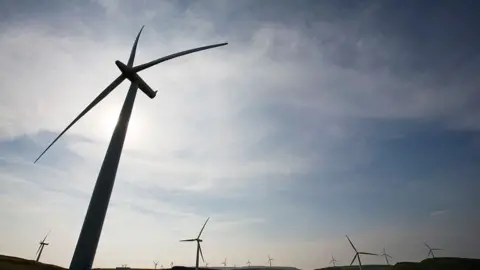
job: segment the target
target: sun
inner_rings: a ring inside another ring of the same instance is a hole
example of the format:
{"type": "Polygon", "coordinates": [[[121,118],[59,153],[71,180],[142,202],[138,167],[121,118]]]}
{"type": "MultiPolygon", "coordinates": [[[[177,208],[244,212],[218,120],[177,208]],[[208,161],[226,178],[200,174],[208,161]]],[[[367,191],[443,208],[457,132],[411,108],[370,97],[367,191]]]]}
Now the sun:
{"type": "MultiPolygon", "coordinates": [[[[99,118],[99,125],[100,123],[99,134],[102,139],[110,140],[113,133],[115,127],[117,123],[120,112],[120,110],[115,110],[109,108],[104,111],[99,118]]],[[[139,116],[135,116],[138,112],[133,111],[129,123],[125,143],[124,147],[130,147],[135,146],[140,143],[141,123],[141,119],[139,116]]]]}

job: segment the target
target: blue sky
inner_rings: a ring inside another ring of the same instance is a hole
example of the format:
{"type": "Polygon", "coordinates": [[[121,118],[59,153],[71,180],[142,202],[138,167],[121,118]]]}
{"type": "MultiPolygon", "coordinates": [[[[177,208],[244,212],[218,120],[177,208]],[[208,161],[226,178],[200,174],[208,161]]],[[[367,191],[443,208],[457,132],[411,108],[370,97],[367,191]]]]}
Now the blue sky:
{"type": "MultiPolygon", "coordinates": [[[[227,41],[230,45],[166,62],[140,74],[158,93],[154,100],[138,94],[107,216],[94,265],[114,267],[123,264],[150,268],[154,259],[162,264],[193,265],[195,246],[177,242],[195,235],[208,215],[211,219],[204,233],[204,254],[210,265],[219,265],[226,256],[229,264],[267,265],[268,253],[275,259],[274,264],[310,269],[327,265],[332,254],[346,264],[353,255],[344,234],[349,234],[356,245],[365,251],[381,252],[384,246],[396,261],[421,260],[427,255],[423,242],[446,249],[439,256],[478,257],[480,246],[472,237],[480,223],[478,212],[480,141],[479,81],[480,39],[475,30],[480,4],[476,1],[355,1],[138,1],[94,0],[90,1],[0,1],[0,216],[0,253],[33,259],[39,241],[50,228],[50,244],[44,252],[43,261],[68,267],[99,168],[128,85],[124,83],[69,131],[36,165],[32,163],[46,146],[119,72],[113,61],[126,61],[136,33],[145,24],[135,62],[139,64],[183,49],[227,41]]],[[[364,258],[365,263],[382,263],[382,258],[364,258]]]]}

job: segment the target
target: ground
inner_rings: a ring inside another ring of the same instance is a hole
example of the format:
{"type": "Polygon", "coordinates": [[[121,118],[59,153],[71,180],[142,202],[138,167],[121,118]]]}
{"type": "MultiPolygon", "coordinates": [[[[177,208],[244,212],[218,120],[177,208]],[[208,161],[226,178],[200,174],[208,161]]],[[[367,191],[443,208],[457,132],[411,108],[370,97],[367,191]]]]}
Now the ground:
{"type": "MultiPolygon", "coordinates": [[[[426,259],[419,263],[411,262],[399,262],[393,266],[381,265],[367,265],[363,266],[363,270],[387,270],[391,269],[400,270],[480,270],[480,259],[454,258],[436,258],[434,259],[426,259]]],[[[66,270],[65,268],[53,265],[38,263],[34,261],[10,256],[0,255],[0,270],[66,270]]],[[[320,268],[315,270],[351,270],[358,269],[358,266],[340,266],[338,267],[334,267],[320,268]]],[[[171,269],[163,269],[166,270],[190,270],[195,269],[188,267],[174,267],[171,269]]],[[[248,269],[253,270],[259,269],[265,270],[265,267],[257,268],[252,266],[248,269]]],[[[104,268],[102,269],[94,269],[97,270],[113,270],[116,268],[104,268]]],[[[129,268],[133,270],[146,270],[148,269],[133,268],[129,268]]],[[[210,270],[216,270],[213,268],[207,268],[210,270]]],[[[203,270],[208,269],[206,268],[200,268],[203,270]]]]}

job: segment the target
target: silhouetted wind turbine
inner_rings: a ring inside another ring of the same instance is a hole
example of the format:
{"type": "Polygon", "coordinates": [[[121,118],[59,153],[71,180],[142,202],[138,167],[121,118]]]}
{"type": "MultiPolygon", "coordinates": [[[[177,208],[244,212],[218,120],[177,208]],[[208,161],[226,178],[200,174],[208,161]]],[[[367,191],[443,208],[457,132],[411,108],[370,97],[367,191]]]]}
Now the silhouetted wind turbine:
{"type": "Polygon", "coordinates": [[[200,238],[200,237],[209,219],[209,217],[208,217],[198,235],[197,238],[193,239],[180,240],[180,242],[195,242],[197,243],[196,258],[196,268],[194,269],[198,270],[199,266],[199,254],[201,255],[203,263],[204,262],[205,262],[203,255],[203,254],[200,243],[204,241],[200,238]]]}
{"type": "Polygon", "coordinates": [[[36,262],[39,262],[41,256],[44,248],[47,244],[48,245],[50,244],[45,242],[50,232],[51,231],[49,231],[41,242],[39,242],[39,247],[36,253],[36,262]]]}
{"type": "Polygon", "coordinates": [[[355,256],[354,256],[352,261],[350,265],[352,265],[357,257],[358,261],[360,270],[361,268],[362,270],[361,258],[360,260],[360,255],[371,255],[378,256],[378,254],[366,252],[358,252],[357,250],[349,238],[347,234],[346,236],[348,240],[355,252],[355,256]]]}
{"type": "Polygon", "coordinates": [[[153,261],[154,265],[154,269],[157,269],[157,266],[159,262],[157,261],[153,261]]]}
{"type": "Polygon", "coordinates": [[[114,130],[98,176],[75,250],[70,266],[69,270],[80,270],[91,269],[100,237],[114,183],[125,138],[136,95],[138,89],[142,90],[146,95],[152,99],[155,97],[157,92],[152,89],[137,73],[141,71],[171,59],[196,52],[221,46],[227,45],[229,43],[223,43],[196,48],[172,54],[138,66],[133,66],[138,40],[143,29],[143,25],[136,38],[127,63],[126,65],[118,60],[115,63],[122,73],[109,85],[67,126],[39,156],[34,163],[36,163],[60,137],[82,117],[101,101],[127,78],[131,83],[129,89],[114,130]]]}
{"type": "Polygon", "coordinates": [[[433,248],[431,248],[426,242],[424,243],[425,245],[429,250],[427,257],[431,255],[433,259],[434,258],[435,258],[433,251],[439,251],[443,249],[433,248]]]}
{"type": "Polygon", "coordinates": [[[391,258],[392,260],[392,257],[386,253],[385,248],[383,248],[383,253],[380,255],[384,257],[387,264],[388,265],[390,265],[388,258],[391,258]]]}
{"type": "Polygon", "coordinates": [[[271,255],[268,255],[269,268],[270,267],[272,266],[272,263],[271,263],[274,259],[269,256],[271,255]]]}
{"type": "Polygon", "coordinates": [[[249,268],[251,265],[251,263],[249,259],[246,264],[248,265],[249,268]]]}
{"type": "Polygon", "coordinates": [[[336,262],[338,262],[332,255],[332,259],[329,263],[329,264],[333,264],[334,267],[336,267],[336,262]]]}
{"type": "Polygon", "coordinates": [[[170,263],[171,268],[172,268],[174,264],[173,261],[170,263]]]}
{"type": "Polygon", "coordinates": [[[227,259],[226,257],[222,263],[225,268],[227,264],[227,259]]]}

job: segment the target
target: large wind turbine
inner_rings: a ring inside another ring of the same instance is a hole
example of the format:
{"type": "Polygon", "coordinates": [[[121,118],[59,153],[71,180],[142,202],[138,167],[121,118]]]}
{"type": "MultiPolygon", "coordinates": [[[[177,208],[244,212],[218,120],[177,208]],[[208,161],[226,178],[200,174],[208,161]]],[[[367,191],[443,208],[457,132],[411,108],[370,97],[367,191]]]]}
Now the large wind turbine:
{"type": "Polygon", "coordinates": [[[109,94],[127,78],[131,83],[108,147],[99,173],[97,179],[75,250],[70,266],[70,270],[80,270],[91,269],[94,259],[102,229],[115,180],[117,170],[132,110],[138,89],[142,90],[146,95],[152,99],[155,97],[157,92],[152,89],[137,73],[141,71],[171,59],[196,52],[221,46],[227,45],[227,43],[218,44],[196,48],[172,54],[138,66],[133,66],[138,42],[143,26],[142,27],[136,38],[127,63],[126,65],[118,60],[115,63],[122,73],[108,86],[67,126],[39,156],[34,163],[36,163],[57,140],[82,117],[109,94]]]}
{"type": "Polygon", "coordinates": [[[358,259],[359,267],[361,270],[362,268],[362,267],[360,255],[371,255],[378,256],[378,254],[366,252],[358,252],[357,250],[349,238],[347,234],[346,236],[348,240],[355,252],[355,256],[354,256],[350,265],[352,265],[354,263],[355,259],[358,259]]]}
{"type": "Polygon", "coordinates": [[[196,258],[196,268],[194,269],[198,270],[199,266],[199,254],[201,255],[202,259],[202,260],[205,264],[205,261],[203,255],[203,254],[200,243],[204,241],[200,238],[200,237],[209,219],[209,217],[208,217],[203,226],[197,237],[198,238],[190,239],[180,240],[180,242],[195,242],[197,243],[196,258]]]}
{"type": "Polygon", "coordinates": [[[154,265],[154,269],[157,269],[157,266],[159,262],[157,261],[153,261],[154,265]]]}
{"type": "Polygon", "coordinates": [[[50,232],[51,231],[49,231],[41,242],[39,242],[39,247],[36,253],[36,262],[39,262],[41,256],[44,248],[47,244],[48,245],[50,244],[45,242],[50,232]]]}
{"type": "Polygon", "coordinates": [[[274,259],[269,256],[271,255],[268,255],[269,268],[270,267],[272,266],[272,262],[274,259]]]}
{"type": "Polygon", "coordinates": [[[338,262],[332,255],[332,259],[329,263],[329,264],[333,264],[334,267],[336,267],[336,262],[338,262]]]}
{"type": "Polygon", "coordinates": [[[424,243],[425,245],[429,250],[427,257],[431,255],[433,259],[434,258],[435,258],[433,251],[439,251],[443,249],[433,248],[431,248],[426,242],[424,243]]]}
{"type": "Polygon", "coordinates": [[[385,248],[383,248],[383,253],[380,255],[384,257],[387,264],[388,265],[390,265],[388,258],[391,258],[392,260],[392,257],[386,253],[385,248]]]}
{"type": "Polygon", "coordinates": [[[246,264],[248,265],[249,268],[251,265],[251,263],[249,259],[246,264]]]}
{"type": "Polygon", "coordinates": [[[225,258],[223,262],[221,263],[225,268],[227,264],[227,258],[225,258]]]}

